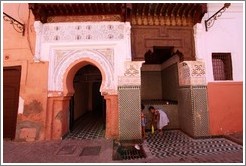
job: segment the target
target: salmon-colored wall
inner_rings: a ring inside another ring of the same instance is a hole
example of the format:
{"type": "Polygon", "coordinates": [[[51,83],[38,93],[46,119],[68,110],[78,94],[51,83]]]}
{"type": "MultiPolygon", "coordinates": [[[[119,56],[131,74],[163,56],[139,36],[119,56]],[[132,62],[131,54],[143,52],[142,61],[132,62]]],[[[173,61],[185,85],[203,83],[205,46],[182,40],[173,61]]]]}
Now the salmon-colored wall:
{"type": "Polygon", "coordinates": [[[17,118],[16,135],[15,140],[21,140],[28,141],[41,140],[45,139],[45,127],[47,104],[47,93],[48,87],[47,83],[48,79],[48,62],[34,63],[33,59],[35,51],[35,38],[34,21],[34,17],[31,11],[29,11],[27,3],[9,3],[5,2],[7,3],[3,3],[3,12],[4,12],[25,25],[25,32],[24,36],[20,33],[16,32],[12,24],[8,21],[3,21],[3,67],[21,65],[22,69],[21,69],[20,96],[24,103],[19,106],[18,114],[17,118]]]}
{"type": "Polygon", "coordinates": [[[108,138],[118,138],[119,136],[119,121],[118,116],[119,118],[118,105],[118,95],[105,95],[104,98],[106,101],[106,130],[105,137],[108,138]]]}
{"type": "Polygon", "coordinates": [[[31,11],[29,11],[27,3],[3,3],[3,12],[4,12],[23,24],[25,24],[25,33],[23,37],[22,33],[18,33],[14,28],[12,24],[10,24],[10,21],[4,21],[3,19],[3,44],[4,56],[4,60],[10,61],[23,60],[32,60],[35,50],[35,38],[34,21],[34,17],[31,11]],[[7,58],[5,57],[8,56],[7,58]]]}
{"type": "Polygon", "coordinates": [[[210,129],[210,134],[213,135],[223,135],[238,132],[242,132],[243,130],[243,83],[241,82],[218,82],[216,83],[208,83],[208,107],[209,111],[210,129]]]}
{"type": "Polygon", "coordinates": [[[68,125],[69,107],[70,97],[56,96],[52,97],[49,97],[48,100],[47,116],[46,123],[46,135],[45,139],[48,140],[61,139],[62,137],[63,136],[68,133],[68,131],[69,125],[68,125]]]}

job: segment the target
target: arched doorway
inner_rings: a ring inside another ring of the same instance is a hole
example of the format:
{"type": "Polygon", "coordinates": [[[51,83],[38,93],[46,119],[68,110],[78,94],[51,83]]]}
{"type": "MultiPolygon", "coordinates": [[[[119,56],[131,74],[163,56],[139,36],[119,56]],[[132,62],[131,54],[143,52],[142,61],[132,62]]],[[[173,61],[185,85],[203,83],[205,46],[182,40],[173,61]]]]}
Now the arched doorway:
{"type": "Polygon", "coordinates": [[[69,125],[70,133],[67,138],[72,138],[91,139],[100,137],[104,137],[105,130],[106,116],[106,106],[105,101],[100,91],[100,87],[102,82],[102,76],[100,70],[95,66],[91,64],[87,64],[79,69],[76,73],[73,80],[74,95],[71,97],[70,104],[70,110],[69,125]]]}
{"type": "Polygon", "coordinates": [[[79,69],[89,64],[96,66],[100,70],[102,77],[102,82],[100,88],[100,93],[106,101],[106,121],[105,138],[119,138],[119,107],[121,103],[118,99],[118,91],[119,83],[124,86],[131,85],[140,85],[139,72],[134,72],[139,70],[139,66],[141,62],[137,63],[137,69],[128,68],[132,65],[130,34],[131,27],[129,22],[118,22],[114,21],[110,22],[80,22],[76,23],[72,22],[61,23],[43,24],[39,21],[35,21],[34,25],[37,36],[36,37],[36,50],[34,59],[38,62],[45,61],[49,62],[48,73],[48,94],[47,109],[45,119],[45,140],[64,138],[69,131],[69,118],[70,120],[69,109],[70,101],[74,95],[73,80],[76,73],[79,69]],[[78,38],[83,30],[84,37],[78,38]],[[60,40],[52,40],[58,37],[60,40]],[[90,35],[90,39],[86,37],[90,35]]]}

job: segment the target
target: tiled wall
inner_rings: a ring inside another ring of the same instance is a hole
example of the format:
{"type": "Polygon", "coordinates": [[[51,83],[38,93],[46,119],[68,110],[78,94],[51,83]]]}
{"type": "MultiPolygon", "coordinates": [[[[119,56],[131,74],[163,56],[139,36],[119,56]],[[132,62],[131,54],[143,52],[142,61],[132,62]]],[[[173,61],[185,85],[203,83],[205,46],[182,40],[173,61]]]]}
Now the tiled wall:
{"type": "Polygon", "coordinates": [[[141,139],[141,126],[140,122],[141,114],[140,101],[141,103],[140,92],[140,86],[120,86],[118,87],[119,107],[119,136],[120,140],[124,140],[141,139]]]}
{"type": "Polygon", "coordinates": [[[207,87],[205,86],[192,86],[188,87],[181,87],[179,90],[179,96],[178,94],[179,100],[178,98],[179,103],[178,107],[179,113],[178,111],[179,116],[180,126],[183,131],[194,137],[209,136],[209,119],[207,105],[207,87]]]}

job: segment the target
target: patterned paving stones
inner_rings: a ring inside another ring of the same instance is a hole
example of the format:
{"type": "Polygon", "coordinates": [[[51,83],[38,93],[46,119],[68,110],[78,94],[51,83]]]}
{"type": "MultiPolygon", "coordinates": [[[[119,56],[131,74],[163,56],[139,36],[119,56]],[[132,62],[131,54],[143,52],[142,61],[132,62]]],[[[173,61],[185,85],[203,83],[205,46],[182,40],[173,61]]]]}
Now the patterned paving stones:
{"type": "Polygon", "coordinates": [[[157,133],[153,134],[147,132],[147,138],[142,145],[147,157],[143,159],[125,160],[113,160],[113,140],[107,139],[104,138],[104,132],[103,122],[98,119],[93,120],[85,116],[81,120],[80,124],[63,140],[51,141],[44,141],[32,143],[26,143],[10,141],[3,141],[3,163],[83,163],[143,163],[141,164],[148,163],[234,163],[243,164],[243,146],[224,138],[194,139],[179,130],[167,130],[161,135],[157,133]]]}
{"type": "Polygon", "coordinates": [[[152,135],[151,133],[148,133],[147,144],[153,156],[160,158],[173,157],[202,156],[201,155],[217,154],[227,152],[225,153],[230,153],[239,152],[243,150],[242,146],[228,140],[224,138],[220,138],[200,139],[194,139],[188,136],[182,132],[178,130],[166,130],[163,135],[156,133],[152,135]]]}
{"type": "Polygon", "coordinates": [[[89,114],[88,114],[84,116],[76,123],[78,123],[73,130],[73,131],[68,134],[65,139],[79,139],[77,140],[86,139],[94,139],[103,138],[105,134],[104,135],[105,131],[103,126],[103,120],[99,118],[94,118],[89,114]]]}

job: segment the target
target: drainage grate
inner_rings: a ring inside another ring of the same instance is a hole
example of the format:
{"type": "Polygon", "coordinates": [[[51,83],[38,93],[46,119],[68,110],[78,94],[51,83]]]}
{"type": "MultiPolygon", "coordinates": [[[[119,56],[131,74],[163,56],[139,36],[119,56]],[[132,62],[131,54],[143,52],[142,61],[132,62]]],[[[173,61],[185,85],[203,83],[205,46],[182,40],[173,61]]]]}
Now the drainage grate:
{"type": "Polygon", "coordinates": [[[113,159],[114,160],[128,160],[139,159],[146,158],[146,155],[142,146],[143,145],[139,145],[140,149],[138,151],[135,147],[134,149],[134,145],[122,145],[120,146],[116,144],[114,144],[113,159]]]}
{"type": "Polygon", "coordinates": [[[126,160],[137,159],[146,158],[146,157],[141,146],[140,145],[140,150],[135,149],[133,146],[128,146],[130,147],[119,147],[117,151],[120,155],[121,160],[126,160]]]}

